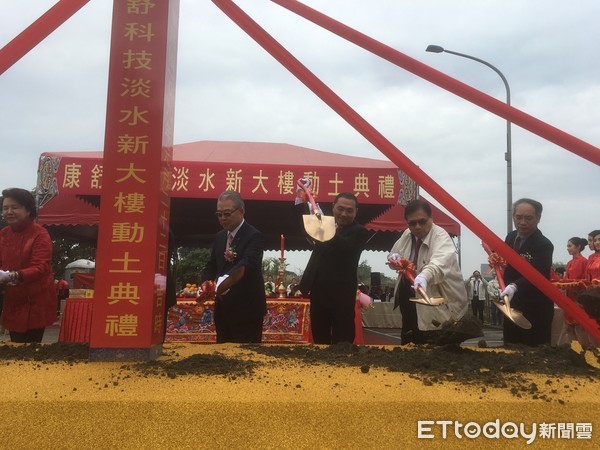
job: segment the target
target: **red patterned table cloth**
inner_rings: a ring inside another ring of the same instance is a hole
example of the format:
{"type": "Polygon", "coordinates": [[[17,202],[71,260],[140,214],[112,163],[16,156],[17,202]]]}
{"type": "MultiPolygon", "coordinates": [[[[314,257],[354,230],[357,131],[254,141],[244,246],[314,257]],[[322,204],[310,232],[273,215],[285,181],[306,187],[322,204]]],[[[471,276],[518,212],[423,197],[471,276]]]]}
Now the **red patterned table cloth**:
{"type": "MultiPolygon", "coordinates": [[[[263,342],[280,343],[310,343],[310,322],[309,317],[310,305],[308,299],[296,298],[267,299],[267,312],[263,320],[263,342]]],[[[166,342],[180,341],[212,343],[216,342],[216,335],[214,323],[214,309],[213,302],[197,303],[192,299],[179,298],[176,305],[169,310],[167,318],[166,342]]]]}

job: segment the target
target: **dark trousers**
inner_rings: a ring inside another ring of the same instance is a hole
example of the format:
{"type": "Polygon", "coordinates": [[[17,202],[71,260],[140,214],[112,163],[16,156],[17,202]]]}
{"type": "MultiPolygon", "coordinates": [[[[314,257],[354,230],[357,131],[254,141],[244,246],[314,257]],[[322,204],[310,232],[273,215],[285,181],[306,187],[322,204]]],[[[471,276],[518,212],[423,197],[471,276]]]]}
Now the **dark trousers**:
{"type": "Polygon", "coordinates": [[[44,327],[40,329],[32,329],[25,332],[18,332],[10,331],[11,341],[17,343],[41,343],[45,329],[44,327]]]}
{"type": "Polygon", "coordinates": [[[233,321],[223,313],[222,309],[216,306],[214,315],[216,334],[216,343],[262,343],[263,320],[262,316],[247,319],[243,322],[233,321]]]}
{"type": "Polygon", "coordinates": [[[472,298],[472,305],[473,315],[481,320],[482,324],[484,321],[484,313],[485,301],[483,300],[479,300],[478,296],[474,298],[472,298]]]}
{"type": "MultiPolygon", "coordinates": [[[[551,336],[553,316],[553,306],[551,303],[548,305],[544,305],[538,309],[523,311],[523,315],[531,322],[532,328],[527,330],[519,327],[513,323],[509,318],[504,319],[503,327],[504,343],[523,344],[530,346],[542,345],[551,343],[551,336]]],[[[550,300],[539,300],[537,301],[548,303],[550,300]]]]}
{"type": "Polygon", "coordinates": [[[418,329],[418,317],[415,303],[410,301],[409,298],[414,297],[414,292],[408,282],[403,277],[396,292],[395,305],[399,306],[402,317],[401,344],[414,343],[419,344],[425,342],[426,337],[426,333],[418,329]]]}
{"type": "Polygon", "coordinates": [[[330,298],[319,296],[318,293],[311,293],[310,311],[311,329],[314,344],[336,344],[340,342],[346,342],[353,343],[355,336],[355,321],[354,298],[346,304],[333,306],[330,298]]]}

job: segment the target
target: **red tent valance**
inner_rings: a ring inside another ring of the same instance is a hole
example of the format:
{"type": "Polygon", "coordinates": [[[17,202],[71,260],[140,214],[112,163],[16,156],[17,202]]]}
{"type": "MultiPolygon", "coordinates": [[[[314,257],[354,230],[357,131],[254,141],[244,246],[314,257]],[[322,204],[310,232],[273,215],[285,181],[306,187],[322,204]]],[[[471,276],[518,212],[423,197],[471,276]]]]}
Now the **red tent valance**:
{"type": "MultiPolygon", "coordinates": [[[[367,229],[374,231],[401,231],[408,228],[404,215],[404,206],[400,205],[396,205],[391,208],[365,225],[367,229]]],[[[450,234],[454,236],[460,235],[460,224],[439,209],[432,205],[431,204],[433,222],[437,225],[445,229],[450,234]]]]}
{"type": "MultiPolygon", "coordinates": [[[[267,143],[202,141],[174,146],[170,225],[179,245],[209,245],[219,228],[214,216],[215,200],[222,191],[233,189],[240,191],[246,202],[246,218],[266,235],[265,247],[271,249],[279,248],[279,235],[285,234],[288,249],[306,249],[308,245],[297,219],[290,211],[296,189],[296,179],[308,175],[313,181],[317,193],[316,198],[327,214],[331,214],[331,203],[338,192],[354,192],[360,204],[357,220],[373,231],[385,230],[397,232],[406,228],[402,207],[395,205],[417,195],[417,185],[389,161],[358,157],[320,151],[287,144],[267,143]]],[[[37,189],[40,203],[39,224],[54,227],[54,232],[59,232],[56,226],[69,226],[65,232],[93,239],[99,219],[100,194],[102,183],[102,152],[48,152],[41,155],[37,189]]],[[[458,234],[460,230],[458,223],[434,208],[434,220],[452,234],[458,234]]],[[[388,238],[370,241],[374,249],[387,249],[396,237],[390,233],[388,238]]]]}

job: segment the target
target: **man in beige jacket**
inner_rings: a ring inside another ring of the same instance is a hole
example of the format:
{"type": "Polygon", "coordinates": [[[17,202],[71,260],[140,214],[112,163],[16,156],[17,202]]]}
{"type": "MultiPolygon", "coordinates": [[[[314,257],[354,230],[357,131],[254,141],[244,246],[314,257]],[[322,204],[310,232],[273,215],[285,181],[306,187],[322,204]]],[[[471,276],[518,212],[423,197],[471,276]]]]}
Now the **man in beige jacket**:
{"type": "Polygon", "coordinates": [[[396,283],[395,296],[395,308],[399,306],[402,316],[402,343],[433,343],[439,340],[444,322],[460,320],[468,309],[467,293],[457,259],[454,244],[446,231],[432,222],[430,205],[422,200],[414,200],[406,206],[404,215],[409,228],[394,245],[391,252],[415,262],[416,268],[415,282],[412,286],[405,276],[400,275],[396,283]],[[409,301],[418,286],[424,289],[430,297],[444,297],[448,302],[439,306],[428,306],[409,301]]]}

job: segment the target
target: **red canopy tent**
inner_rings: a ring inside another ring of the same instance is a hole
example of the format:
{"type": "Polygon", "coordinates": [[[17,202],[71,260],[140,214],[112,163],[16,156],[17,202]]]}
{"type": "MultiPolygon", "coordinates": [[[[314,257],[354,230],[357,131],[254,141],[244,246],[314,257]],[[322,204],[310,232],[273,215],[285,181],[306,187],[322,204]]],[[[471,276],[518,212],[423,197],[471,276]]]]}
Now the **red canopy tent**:
{"type": "MultiPolygon", "coordinates": [[[[389,251],[394,243],[408,227],[404,215],[405,207],[402,205],[395,205],[390,208],[369,222],[364,226],[373,233],[368,243],[367,249],[389,251]]],[[[433,205],[431,203],[433,222],[443,228],[454,238],[456,238],[455,244],[460,258],[460,224],[433,205]]]]}
{"type": "MultiPolygon", "coordinates": [[[[403,218],[403,207],[397,205],[417,195],[417,185],[389,161],[358,157],[320,151],[287,144],[267,143],[202,141],[174,146],[173,151],[170,223],[177,245],[209,246],[219,226],[213,215],[216,197],[227,188],[240,191],[246,202],[246,218],[265,233],[267,249],[279,249],[279,235],[286,234],[286,247],[290,250],[308,249],[300,223],[292,212],[292,203],[296,190],[296,180],[304,175],[313,179],[317,199],[327,215],[331,203],[337,193],[347,191],[355,193],[360,201],[358,220],[374,231],[386,230],[395,232],[385,239],[372,239],[369,249],[388,250],[400,231],[407,227],[403,218]]],[[[46,152],[41,155],[38,179],[39,223],[48,227],[53,235],[68,234],[95,239],[99,218],[100,192],[102,184],[102,152],[46,152]]],[[[459,225],[434,207],[434,218],[445,217],[442,224],[452,234],[459,234],[459,225]]],[[[123,151],[133,151],[131,147],[123,151]]]]}
{"type": "MultiPolygon", "coordinates": [[[[401,231],[408,228],[404,215],[404,206],[400,205],[395,205],[368,223],[366,226],[369,230],[376,231],[401,231]]],[[[460,224],[432,204],[432,216],[433,222],[447,231],[453,236],[460,236],[460,224]]],[[[424,201],[428,201],[422,197],[424,201]]]]}

